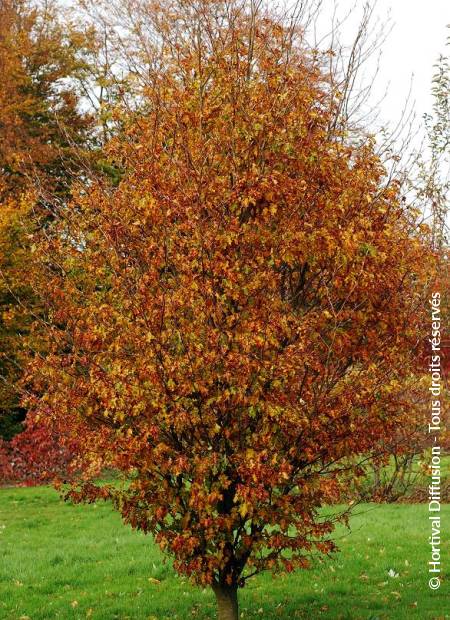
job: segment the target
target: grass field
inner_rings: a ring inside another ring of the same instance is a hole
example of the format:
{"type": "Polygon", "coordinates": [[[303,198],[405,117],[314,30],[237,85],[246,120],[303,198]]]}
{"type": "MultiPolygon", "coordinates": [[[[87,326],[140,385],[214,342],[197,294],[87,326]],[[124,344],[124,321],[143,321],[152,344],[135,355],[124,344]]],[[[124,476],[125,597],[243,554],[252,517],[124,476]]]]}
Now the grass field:
{"type": "MultiPolygon", "coordinates": [[[[11,620],[49,620],[54,618],[106,620],[160,620],[215,619],[215,606],[211,591],[194,588],[173,572],[151,540],[123,525],[109,505],[77,506],[62,503],[53,489],[41,488],[0,490],[0,619],[11,620]]],[[[440,589],[434,593],[428,588],[427,563],[429,559],[427,505],[363,505],[351,521],[351,533],[343,529],[338,532],[341,553],[309,570],[274,579],[270,574],[258,576],[240,594],[242,618],[330,620],[411,620],[450,619],[449,540],[443,543],[442,556],[447,572],[440,589]],[[388,576],[391,568],[397,576],[388,576]]],[[[443,531],[449,532],[450,504],[442,508],[443,531]]]]}

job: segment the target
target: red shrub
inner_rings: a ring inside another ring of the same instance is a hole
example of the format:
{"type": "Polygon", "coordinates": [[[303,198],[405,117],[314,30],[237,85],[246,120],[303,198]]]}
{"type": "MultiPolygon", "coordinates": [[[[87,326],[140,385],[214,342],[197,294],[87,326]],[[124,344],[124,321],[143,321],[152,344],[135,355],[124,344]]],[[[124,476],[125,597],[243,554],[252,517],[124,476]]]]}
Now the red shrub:
{"type": "Polygon", "coordinates": [[[0,439],[0,484],[11,484],[27,486],[42,484],[61,477],[68,477],[73,469],[73,462],[74,446],[67,445],[62,442],[60,433],[47,427],[29,415],[23,431],[8,442],[0,439]]]}

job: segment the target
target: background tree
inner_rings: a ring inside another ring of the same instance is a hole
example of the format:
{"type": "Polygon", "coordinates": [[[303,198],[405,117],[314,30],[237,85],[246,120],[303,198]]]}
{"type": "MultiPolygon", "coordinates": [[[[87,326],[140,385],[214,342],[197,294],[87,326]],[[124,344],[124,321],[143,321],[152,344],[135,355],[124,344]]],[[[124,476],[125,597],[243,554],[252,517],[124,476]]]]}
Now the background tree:
{"type": "MultiPolygon", "coordinates": [[[[439,259],[435,287],[442,295],[443,316],[447,313],[449,284],[448,261],[448,207],[450,183],[450,68],[448,55],[442,54],[437,61],[432,82],[433,107],[431,113],[424,115],[426,135],[424,145],[425,155],[418,155],[413,170],[409,177],[408,190],[423,215],[424,221],[429,221],[432,232],[432,245],[439,259]]],[[[429,446],[427,429],[429,408],[429,395],[415,408],[420,413],[415,424],[411,423],[408,428],[399,428],[389,441],[391,457],[387,467],[383,467],[381,463],[374,463],[374,494],[384,500],[395,501],[414,487],[421,478],[423,487],[428,485],[426,466],[429,460],[425,455],[429,446]]],[[[422,371],[428,376],[430,357],[429,342],[426,340],[421,358],[422,371]]],[[[447,340],[444,335],[442,351],[443,376],[448,375],[448,347],[447,340]]],[[[448,432],[442,431],[443,447],[448,445],[448,432]]],[[[423,497],[427,498],[427,492],[422,492],[423,497]]]]}
{"type": "MultiPolygon", "coordinates": [[[[32,3],[25,0],[0,0],[0,72],[2,76],[2,87],[0,91],[0,360],[0,437],[9,439],[20,430],[26,412],[20,405],[16,386],[22,373],[24,337],[28,334],[33,317],[23,310],[23,304],[33,305],[34,300],[29,284],[32,261],[30,246],[30,236],[37,221],[30,217],[36,210],[45,221],[50,213],[45,209],[46,193],[51,192],[53,199],[63,200],[67,197],[72,176],[80,166],[80,154],[77,147],[86,147],[92,136],[92,118],[80,109],[80,96],[77,91],[77,81],[89,70],[87,53],[92,45],[93,33],[81,34],[53,2],[32,3]],[[25,194],[33,188],[34,197],[25,198],[25,194]]],[[[38,338],[33,344],[38,350],[43,347],[38,338]]]]}
{"type": "MultiPolygon", "coordinates": [[[[433,109],[431,114],[426,114],[425,119],[428,141],[428,152],[430,161],[426,163],[421,161],[419,181],[417,193],[419,198],[425,203],[428,216],[432,216],[433,244],[436,249],[442,253],[448,246],[448,231],[449,227],[448,216],[448,196],[450,188],[450,66],[449,56],[442,54],[436,63],[434,76],[432,81],[433,109]]],[[[450,36],[447,40],[447,47],[450,47],[450,36]]]]}
{"type": "Polygon", "coordinates": [[[265,569],[290,571],[307,565],[314,553],[330,553],[336,548],[331,536],[335,521],[347,515],[324,513],[320,509],[343,498],[348,481],[363,474],[362,464],[370,453],[382,454],[386,440],[400,424],[407,425],[422,388],[416,377],[416,346],[426,329],[426,296],[434,265],[426,226],[417,227],[417,213],[404,206],[399,181],[389,176],[376,153],[373,139],[346,126],[338,83],[327,71],[329,54],[309,47],[297,22],[280,19],[253,3],[199,1],[150,5],[145,17],[151,58],[145,93],[147,113],[137,120],[125,117],[126,135],[108,145],[108,154],[126,173],[117,186],[94,177],[79,185],[73,200],[35,251],[42,268],[38,285],[52,348],[46,358],[35,358],[31,368],[36,394],[28,400],[41,420],[64,430],[68,438],[83,437],[79,449],[85,473],[68,494],[75,502],[110,498],[128,524],[154,534],[159,546],[173,557],[176,570],[215,590],[220,619],[238,618],[237,590],[253,575],[265,569]],[[123,488],[91,481],[105,465],[121,470],[130,483],[123,488]]]}

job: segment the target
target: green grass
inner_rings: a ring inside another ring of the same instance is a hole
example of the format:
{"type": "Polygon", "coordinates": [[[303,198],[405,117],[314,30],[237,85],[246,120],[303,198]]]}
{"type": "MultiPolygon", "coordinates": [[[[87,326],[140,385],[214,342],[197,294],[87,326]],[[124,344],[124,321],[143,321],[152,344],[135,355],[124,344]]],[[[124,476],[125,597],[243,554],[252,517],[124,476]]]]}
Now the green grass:
{"type": "MultiPolygon", "coordinates": [[[[164,620],[215,619],[215,607],[212,592],[194,587],[175,574],[151,540],[123,525],[109,505],[78,506],[62,503],[54,490],[42,487],[27,489],[1,489],[0,495],[0,619],[50,620],[54,618],[106,620],[164,620]]],[[[240,593],[242,618],[329,620],[385,620],[426,620],[450,618],[450,591],[448,579],[443,581],[440,590],[433,592],[428,589],[427,563],[429,559],[427,505],[363,505],[351,521],[351,532],[342,529],[336,534],[342,552],[309,570],[275,578],[268,574],[257,577],[240,593]],[[394,579],[387,574],[390,568],[400,575],[394,579]]],[[[443,531],[449,533],[450,505],[445,505],[441,511],[443,531]]],[[[450,557],[448,540],[442,544],[442,559],[448,575],[450,557]]]]}

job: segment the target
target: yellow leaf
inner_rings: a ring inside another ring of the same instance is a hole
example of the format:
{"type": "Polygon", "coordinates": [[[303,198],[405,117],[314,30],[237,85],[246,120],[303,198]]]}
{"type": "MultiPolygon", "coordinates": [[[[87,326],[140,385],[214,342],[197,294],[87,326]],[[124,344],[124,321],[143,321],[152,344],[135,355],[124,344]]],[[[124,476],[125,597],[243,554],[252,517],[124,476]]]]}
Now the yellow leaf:
{"type": "Polygon", "coordinates": [[[161,581],[155,578],[151,577],[148,578],[149,583],[151,583],[157,585],[161,583],[161,581]]]}
{"type": "Polygon", "coordinates": [[[248,505],[245,501],[244,503],[242,503],[239,509],[239,513],[243,519],[248,513],[248,505]]]}

